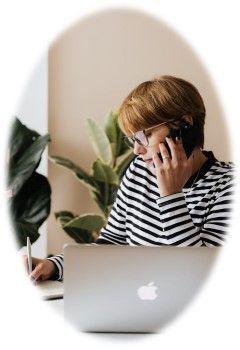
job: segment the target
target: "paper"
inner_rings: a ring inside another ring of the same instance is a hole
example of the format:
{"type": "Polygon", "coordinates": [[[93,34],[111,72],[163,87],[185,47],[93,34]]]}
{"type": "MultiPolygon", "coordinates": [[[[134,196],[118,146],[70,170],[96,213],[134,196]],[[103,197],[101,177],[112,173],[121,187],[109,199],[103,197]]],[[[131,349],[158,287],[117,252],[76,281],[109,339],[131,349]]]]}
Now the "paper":
{"type": "Polygon", "coordinates": [[[44,300],[56,299],[63,298],[63,283],[59,281],[55,281],[47,280],[46,281],[42,281],[37,283],[36,287],[38,290],[41,296],[44,300]]]}

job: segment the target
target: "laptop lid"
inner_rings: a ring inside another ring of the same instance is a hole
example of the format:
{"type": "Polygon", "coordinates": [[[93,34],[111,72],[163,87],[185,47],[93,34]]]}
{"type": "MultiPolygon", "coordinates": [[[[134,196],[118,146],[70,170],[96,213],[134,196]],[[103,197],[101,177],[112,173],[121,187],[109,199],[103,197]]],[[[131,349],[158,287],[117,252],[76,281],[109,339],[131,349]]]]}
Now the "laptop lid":
{"type": "Polygon", "coordinates": [[[122,246],[112,245],[95,245],[73,244],[64,247],[64,311],[65,317],[76,329],[87,332],[159,332],[163,327],[183,310],[186,305],[190,303],[193,298],[202,286],[212,267],[213,263],[220,248],[212,248],[202,247],[198,248],[190,247],[181,248],[177,247],[122,246]]]}

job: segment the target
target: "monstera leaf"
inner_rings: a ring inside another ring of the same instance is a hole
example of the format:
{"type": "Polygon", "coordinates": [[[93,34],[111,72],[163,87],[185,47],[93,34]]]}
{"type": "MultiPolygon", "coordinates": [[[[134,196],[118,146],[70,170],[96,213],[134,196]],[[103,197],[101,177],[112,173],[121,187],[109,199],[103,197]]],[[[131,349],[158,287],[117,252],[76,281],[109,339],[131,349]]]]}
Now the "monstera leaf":
{"type": "Polygon", "coordinates": [[[10,135],[9,146],[9,160],[7,182],[8,188],[11,193],[9,200],[9,207],[17,242],[20,247],[26,244],[26,239],[28,235],[32,244],[39,236],[39,228],[49,215],[51,202],[51,189],[48,181],[46,177],[36,172],[36,170],[41,160],[41,156],[50,140],[49,134],[42,136],[33,130],[29,129],[16,118],[13,124],[12,131],[10,135]]]}
{"type": "Polygon", "coordinates": [[[32,224],[25,222],[14,221],[13,224],[13,228],[15,231],[17,235],[17,243],[19,247],[20,248],[26,245],[27,237],[29,237],[31,242],[32,243],[33,243],[38,239],[40,235],[38,231],[39,230],[39,226],[36,224],[32,224]]]}
{"type": "Polygon", "coordinates": [[[29,129],[25,126],[16,118],[13,128],[12,134],[10,140],[10,154],[8,174],[8,188],[12,190],[13,195],[16,195],[23,185],[36,169],[38,166],[43,152],[45,148],[50,141],[49,135],[41,136],[37,133],[29,129]]]}
{"type": "Polygon", "coordinates": [[[46,219],[50,211],[50,197],[51,191],[49,183],[47,179],[42,175],[35,172],[24,184],[21,189],[16,196],[10,198],[10,209],[13,219],[20,222],[26,222],[40,226],[46,219]]]}

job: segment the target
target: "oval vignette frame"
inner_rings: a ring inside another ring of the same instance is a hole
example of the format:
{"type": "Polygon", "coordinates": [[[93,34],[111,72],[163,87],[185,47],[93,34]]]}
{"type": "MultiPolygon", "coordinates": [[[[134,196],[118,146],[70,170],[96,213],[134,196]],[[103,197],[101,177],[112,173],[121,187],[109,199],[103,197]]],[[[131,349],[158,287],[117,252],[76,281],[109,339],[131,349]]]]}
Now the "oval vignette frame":
{"type": "MultiPolygon", "coordinates": [[[[94,157],[92,150],[85,147],[88,142],[87,136],[82,134],[80,140],[78,133],[85,128],[84,122],[86,117],[90,116],[101,122],[108,111],[118,106],[131,89],[141,82],[163,74],[169,74],[178,76],[190,81],[198,88],[205,102],[207,113],[206,117],[205,138],[206,149],[213,150],[217,158],[224,160],[230,160],[230,146],[228,142],[224,145],[217,143],[219,139],[228,139],[225,134],[227,129],[222,108],[207,70],[192,49],[181,36],[161,20],[137,10],[123,9],[111,9],[97,12],[81,20],[67,29],[51,43],[49,50],[48,118],[49,130],[52,140],[49,146],[49,154],[60,154],[77,162],[79,161],[79,149],[84,149],[84,157],[80,158],[83,167],[88,168],[94,157]],[[218,124],[217,140],[207,135],[215,135],[215,128],[218,124]]],[[[50,163],[48,176],[53,189],[52,200],[52,206],[56,212],[60,201],[64,196],[64,207],[80,213],[95,210],[87,191],[79,186],[75,179],[50,163]],[[68,182],[68,192],[62,185],[68,182]],[[83,203],[79,203],[79,198],[84,198],[83,203]]],[[[57,225],[51,211],[48,223],[48,244],[50,252],[59,251],[62,245],[71,241],[57,225]],[[59,238],[56,243],[54,236],[59,238]]],[[[25,106],[30,96],[30,88],[35,80],[34,71],[20,103],[25,106]]],[[[202,288],[206,279],[206,275],[201,284],[202,288]]],[[[189,301],[194,299],[195,293],[189,301]]],[[[211,265],[209,269],[209,273],[213,266],[211,265]]]]}

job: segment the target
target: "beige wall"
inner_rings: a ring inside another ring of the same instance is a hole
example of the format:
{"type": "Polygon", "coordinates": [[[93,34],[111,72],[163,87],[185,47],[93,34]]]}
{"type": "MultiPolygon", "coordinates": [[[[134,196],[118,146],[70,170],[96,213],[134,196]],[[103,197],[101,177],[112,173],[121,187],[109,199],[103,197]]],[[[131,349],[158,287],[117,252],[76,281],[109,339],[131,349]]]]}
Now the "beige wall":
{"type": "MultiPolygon", "coordinates": [[[[205,139],[205,149],[214,150],[215,155],[221,160],[231,160],[226,127],[221,105],[206,69],[192,50],[183,39],[173,30],[160,21],[139,12],[127,10],[110,10],[105,12],[100,12],[72,26],[52,43],[49,52],[49,130],[52,140],[49,150],[49,155],[60,155],[69,158],[80,165],[86,170],[90,169],[91,164],[95,157],[85,132],[85,118],[90,117],[101,122],[110,110],[118,106],[131,89],[141,82],[163,74],[169,74],[182,77],[190,81],[197,86],[205,101],[207,112],[205,139]]],[[[97,207],[90,197],[88,191],[66,170],[49,163],[49,178],[52,188],[52,212],[48,221],[48,253],[56,253],[61,251],[63,243],[73,242],[56,223],[53,213],[60,210],[70,210],[76,213],[99,212],[97,207]]]]}

